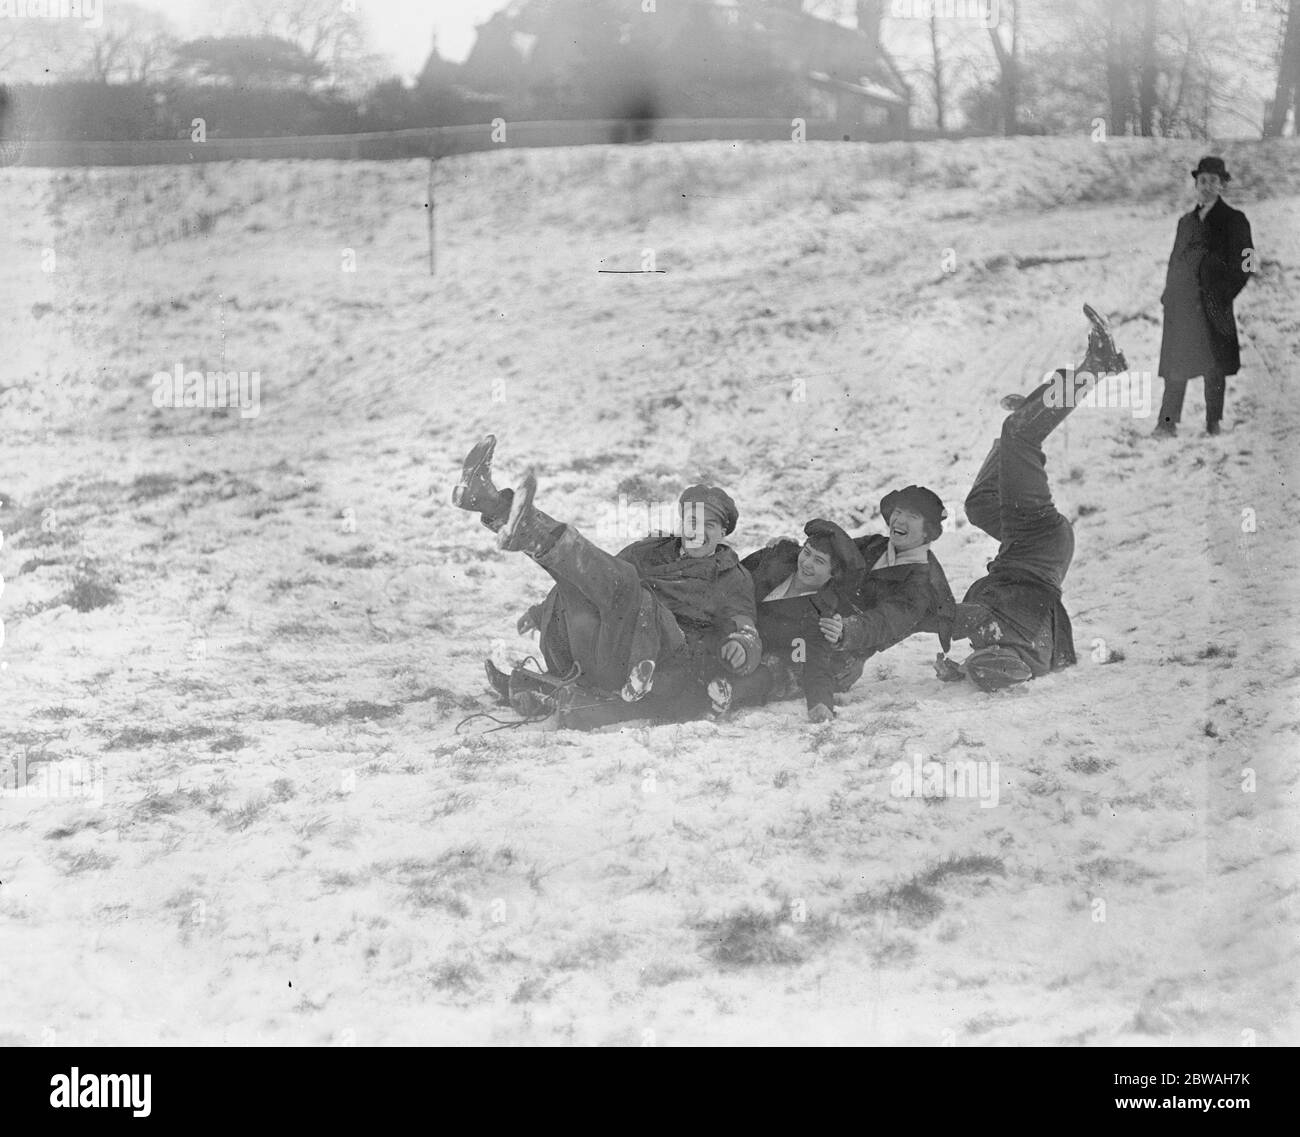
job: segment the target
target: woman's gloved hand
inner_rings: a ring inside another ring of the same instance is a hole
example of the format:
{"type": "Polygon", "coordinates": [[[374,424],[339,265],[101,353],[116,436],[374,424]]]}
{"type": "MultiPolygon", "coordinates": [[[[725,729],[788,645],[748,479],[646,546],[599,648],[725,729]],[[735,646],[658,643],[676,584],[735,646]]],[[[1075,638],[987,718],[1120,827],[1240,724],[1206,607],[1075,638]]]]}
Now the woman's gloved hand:
{"type": "Polygon", "coordinates": [[[946,656],[944,652],[938,652],[933,665],[937,677],[941,680],[947,682],[961,681],[966,677],[962,666],[946,656]]]}

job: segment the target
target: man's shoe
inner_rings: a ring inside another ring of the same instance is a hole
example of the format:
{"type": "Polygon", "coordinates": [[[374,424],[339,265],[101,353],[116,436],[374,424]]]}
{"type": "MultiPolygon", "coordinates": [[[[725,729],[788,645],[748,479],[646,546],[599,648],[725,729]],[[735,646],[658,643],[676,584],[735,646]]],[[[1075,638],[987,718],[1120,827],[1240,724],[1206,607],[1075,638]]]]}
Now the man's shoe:
{"type": "Polygon", "coordinates": [[[502,671],[494,665],[489,658],[485,663],[485,672],[488,683],[497,696],[499,702],[503,705],[508,705],[510,701],[510,677],[508,673],[502,671]]]}
{"type": "Polygon", "coordinates": [[[1108,321],[1090,305],[1086,304],[1082,308],[1092,327],[1089,335],[1088,348],[1079,371],[1087,371],[1099,377],[1127,371],[1128,367],[1125,357],[1115,344],[1108,321]]]}
{"type": "Polygon", "coordinates": [[[1152,432],[1151,437],[1159,439],[1176,437],[1176,426],[1171,423],[1159,422],[1152,432]]]}
{"type": "Polygon", "coordinates": [[[523,552],[534,557],[542,555],[552,547],[558,534],[550,520],[542,517],[533,505],[537,485],[535,476],[530,468],[513,495],[508,516],[498,533],[498,544],[503,550],[523,552]]]}
{"type": "Polygon", "coordinates": [[[508,677],[508,699],[511,706],[521,717],[530,718],[543,717],[568,706],[572,701],[572,691],[580,672],[576,665],[571,675],[563,677],[522,667],[515,667],[508,677]]]}
{"type": "Polygon", "coordinates": [[[990,692],[1025,682],[1033,678],[1032,671],[1019,655],[1011,649],[999,646],[980,649],[970,655],[962,666],[968,676],[979,689],[990,692]]]}
{"type": "Polygon", "coordinates": [[[810,722],[819,724],[832,721],[834,717],[834,709],[826,704],[819,703],[810,708],[808,714],[808,718],[810,722]]]}
{"type": "Polygon", "coordinates": [[[641,660],[630,671],[626,682],[621,691],[621,699],[626,702],[637,702],[652,690],[655,668],[655,660],[641,660]]]}
{"type": "Polygon", "coordinates": [[[506,488],[499,492],[499,506],[494,512],[483,512],[480,516],[481,524],[496,534],[506,522],[513,502],[514,490],[506,488]]]}
{"type": "Polygon", "coordinates": [[[1206,432],[1207,436],[1216,436],[1221,434],[1221,428],[1220,423],[1216,421],[1216,422],[1207,423],[1206,432]]]}
{"type": "Polygon", "coordinates": [[[521,718],[536,719],[548,717],[558,709],[552,696],[546,692],[528,689],[512,691],[509,701],[511,707],[521,718]]]}
{"type": "Polygon", "coordinates": [[[492,481],[491,465],[496,443],[495,435],[487,435],[474,446],[465,458],[461,481],[453,488],[452,501],[455,506],[468,511],[482,513],[486,516],[490,514],[504,516],[508,511],[509,505],[501,501],[501,494],[492,481]]]}

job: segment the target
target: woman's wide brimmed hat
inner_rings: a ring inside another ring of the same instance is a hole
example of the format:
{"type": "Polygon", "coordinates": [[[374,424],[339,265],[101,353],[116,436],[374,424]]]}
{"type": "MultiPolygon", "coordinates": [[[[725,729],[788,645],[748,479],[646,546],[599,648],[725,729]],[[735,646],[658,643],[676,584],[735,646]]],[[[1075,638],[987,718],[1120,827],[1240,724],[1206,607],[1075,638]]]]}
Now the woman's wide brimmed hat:
{"type": "Polygon", "coordinates": [[[808,537],[825,537],[829,540],[840,565],[841,574],[846,577],[854,577],[865,570],[866,564],[860,551],[844,529],[832,521],[818,518],[808,521],[803,529],[808,537]]]}
{"type": "Polygon", "coordinates": [[[909,485],[904,488],[890,492],[882,499],[879,506],[881,517],[887,522],[895,509],[903,508],[917,514],[941,533],[943,520],[947,519],[947,511],[938,495],[927,488],[916,485],[909,485]]]}
{"type": "Polygon", "coordinates": [[[1230,181],[1231,177],[1226,168],[1225,161],[1221,157],[1206,156],[1201,159],[1196,168],[1191,171],[1193,179],[1202,173],[1216,174],[1224,183],[1230,181]]]}

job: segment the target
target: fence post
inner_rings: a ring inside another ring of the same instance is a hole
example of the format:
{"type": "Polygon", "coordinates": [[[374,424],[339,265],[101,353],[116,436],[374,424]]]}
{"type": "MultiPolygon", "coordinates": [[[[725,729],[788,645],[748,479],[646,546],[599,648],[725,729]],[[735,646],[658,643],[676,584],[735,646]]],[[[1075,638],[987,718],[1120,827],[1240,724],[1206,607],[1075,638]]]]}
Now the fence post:
{"type": "Polygon", "coordinates": [[[433,196],[433,169],[438,160],[430,156],[429,163],[429,274],[432,278],[437,261],[434,256],[433,196]]]}

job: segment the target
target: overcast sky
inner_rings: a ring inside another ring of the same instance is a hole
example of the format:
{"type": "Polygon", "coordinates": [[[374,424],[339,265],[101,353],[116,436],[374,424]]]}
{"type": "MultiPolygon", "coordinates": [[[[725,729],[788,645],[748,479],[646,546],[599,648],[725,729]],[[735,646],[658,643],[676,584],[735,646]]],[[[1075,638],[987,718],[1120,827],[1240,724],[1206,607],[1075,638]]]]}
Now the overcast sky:
{"type": "MultiPolygon", "coordinates": [[[[427,57],[433,36],[437,34],[440,53],[447,58],[462,62],[473,44],[475,26],[506,5],[509,0],[356,0],[357,8],[368,25],[372,49],[391,58],[393,71],[410,79],[418,72],[427,57]]],[[[193,36],[226,30],[223,25],[231,6],[221,0],[136,0],[140,5],[164,13],[182,35],[193,36]]],[[[268,3],[290,3],[294,0],[267,0],[268,3]]]]}

